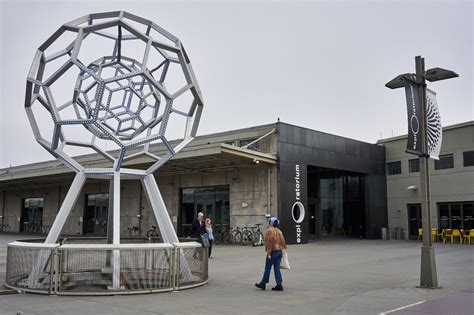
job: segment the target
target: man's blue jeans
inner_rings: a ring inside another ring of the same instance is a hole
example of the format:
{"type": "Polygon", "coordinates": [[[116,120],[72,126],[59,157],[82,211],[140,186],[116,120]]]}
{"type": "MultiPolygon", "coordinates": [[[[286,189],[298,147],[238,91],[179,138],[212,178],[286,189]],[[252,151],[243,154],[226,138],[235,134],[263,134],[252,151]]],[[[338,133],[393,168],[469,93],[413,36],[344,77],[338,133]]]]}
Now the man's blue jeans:
{"type": "Polygon", "coordinates": [[[276,250],[278,251],[272,251],[271,254],[271,259],[269,259],[267,255],[266,257],[265,268],[264,274],[262,280],[263,283],[269,283],[269,279],[272,266],[274,267],[275,280],[277,284],[283,282],[282,279],[280,267],[282,255],[282,251],[280,250],[276,250]]]}

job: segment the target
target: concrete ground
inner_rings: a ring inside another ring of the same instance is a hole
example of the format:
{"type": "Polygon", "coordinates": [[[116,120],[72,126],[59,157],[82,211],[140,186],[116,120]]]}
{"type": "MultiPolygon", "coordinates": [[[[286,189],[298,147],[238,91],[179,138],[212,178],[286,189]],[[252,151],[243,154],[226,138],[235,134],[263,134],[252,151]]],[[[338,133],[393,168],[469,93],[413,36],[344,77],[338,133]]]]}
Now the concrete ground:
{"type": "MultiPolygon", "coordinates": [[[[419,278],[421,243],[414,241],[396,241],[337,239],[322,239],[305,245],[289,246],[289,255],[292,271],[283,271],[285,292],[262,291],[255,288],[254,283],[260,280],[263,271],[264,255],[262,247],[218,246],[214,248],[214,259],[210,260],[210,283],[204,287],[178,292],[143,295],[99,297],[89,296],[80,297],[48,296],[29,294],[0,295],[0,314],[93,314],[307,314],[466,314],[474,314],[474,245],[446,244],[435,244],[439,283],[443,288],[434,290],[415,288],[419,283],[419,278]],[[449,301],[454,301],[458,307],[450,306],[449,301]]],[[[6,243],[19,236],[0,234],[0,282],[3,282],[6,254],[6,243]]]]}

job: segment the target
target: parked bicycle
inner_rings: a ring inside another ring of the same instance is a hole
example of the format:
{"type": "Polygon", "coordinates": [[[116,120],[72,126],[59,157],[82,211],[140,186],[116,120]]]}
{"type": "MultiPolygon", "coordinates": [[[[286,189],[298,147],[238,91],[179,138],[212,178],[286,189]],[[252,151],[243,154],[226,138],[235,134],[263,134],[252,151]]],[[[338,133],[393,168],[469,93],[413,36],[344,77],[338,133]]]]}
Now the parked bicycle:
{"type": "Polygon", "coordinates": [[[253,241],[252,245],[255,246],[263,246],[264,244],[264,236],[260,228],[263,225],[261,224],[255,224],[255,227],[252,227],[253,233],[253,241]]]}
{"type": "Polygon", "coordinates": [[[155,237],[159,237],[160,235],[158,230],[156,226],[152,226],[152,228],[146,232],[148,233],[145,235],[149,238],[155,237]]]}
{"type": "Polygon", "coordinates": [[[40,222],[24,222],[24,232],[29,233],[41,233],[41,230],[42,226],[40,222]]]}
{"type": "Polygon", "coordinates": [[[141,228],[138,226],[132,226],[127,228],[129,236],[141,236],[142,232],[141,228]]]}
{"type": "Polygon", "coordinates": [[[242,233],[240,227],[235,227],[232,231],[231,233],[232,243],[235,244],[242,245],[242,233]]]}
{"type": "Polygon", "coordinates": [[[214,242],[217,244],[232,244],[233,242],[232,236],[230,230],[231,229],[227,226],[223,226],[215,236],[214,242]]]}
{"type": "Polygon", "coordinates": [[[243,227],[241,232],[242,234],[242,245],[251,245],[253,242],[253,232],[251,228],[249,227],[243,227]]]}
{"type": "Polygon", "coordinates": [[[9,224],[1,224],[0,227],[0,232],[8,232],[10,231],[10,227],[9,224]]]}
{"type": "Polygon", "coordinates": [[[51,225],[42,225],[41,228],[41,233],[44,234],[48,234],[51,228],[51,225]]]}

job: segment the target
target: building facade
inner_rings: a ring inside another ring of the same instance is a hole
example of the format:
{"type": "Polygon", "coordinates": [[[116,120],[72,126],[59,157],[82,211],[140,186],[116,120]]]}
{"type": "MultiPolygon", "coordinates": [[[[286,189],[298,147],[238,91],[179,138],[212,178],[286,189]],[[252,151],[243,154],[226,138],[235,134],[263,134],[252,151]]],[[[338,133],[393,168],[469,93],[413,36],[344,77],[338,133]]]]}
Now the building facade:
{"type": "MultiPolygon", "coordinates": [[[[430,210],[432,226],[439,229],[452,228],[463,228],[468,230],[474,227],[473,215],[474,201],[474,121],[450,126],[443,128],[443,138],[439,161],[429,160],[430,185],[431,193],[431,206],[430,210]]],[[[405,233],[405,237],[416,239],[418,235],[418,230],[421,226],[421,210],[419,160],[416,156],[405,153],[407,139],[406,135],[377,141],[379,145],[384,145],[386,154],[388,228],[401,228],[405,233]]]]}
{"type": "MultiPolygon", "coordinates": [[[[279,122],[271,124],[201,136],[196,139],[155,174],[160,189],[178,235],[185,236],[192,221],[200,211],[214,220],[215,230],[261,224],[266,225],[268,216],[278,216],[281,220],[281,225],[289,243],[306,243],[310,237],[355,237],[378,238],[382,227],[387,226],[385,163],[385,146],[366,143],[279,122]]],[[[72,181],[74,173],[55,160],[0,170],[0,211],[2,226],[8,225],[10,232],[45,232],[52,224],[72,181]]],[[[109,184],[106,180],[88,179],[76,204],[62,232],[63,235],[104,235],[107,229],[108,197],[109,184]]],[[[156,224],[148,201],[139,181],[123,180],[121,190],[121,233],[126,234],[134,227],[139,227],[144,233],[156,224]]],[[[98,154],[75,157],[86,167],[100,167],[103,162],[98,154]]],[[[130,168],[145,168],[152,162],[143,157],[126,166],[130,168]]],[[[162,149],[158,146],[151,149],[159,156],[162,149]]]]}

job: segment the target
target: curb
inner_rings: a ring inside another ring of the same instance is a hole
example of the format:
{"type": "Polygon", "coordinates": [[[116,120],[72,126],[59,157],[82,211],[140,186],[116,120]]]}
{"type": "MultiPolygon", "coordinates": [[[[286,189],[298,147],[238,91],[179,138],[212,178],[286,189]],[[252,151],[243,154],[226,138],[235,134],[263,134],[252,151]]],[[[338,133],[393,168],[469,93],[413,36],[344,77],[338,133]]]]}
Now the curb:
{"type": "Polygon", "coordinates": [[[19,293],[15,290],[7,288],[2,284],[0,287],[0,295],[5,295],[16,294],[19,293]]]}

